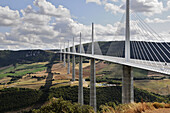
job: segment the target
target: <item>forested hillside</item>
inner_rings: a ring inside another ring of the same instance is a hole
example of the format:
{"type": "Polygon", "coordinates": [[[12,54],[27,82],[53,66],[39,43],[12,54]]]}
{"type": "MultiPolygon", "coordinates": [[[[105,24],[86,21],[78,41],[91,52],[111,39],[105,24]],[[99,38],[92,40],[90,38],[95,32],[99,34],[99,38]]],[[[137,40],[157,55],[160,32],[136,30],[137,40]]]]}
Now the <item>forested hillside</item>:
{"type": "Polygon", "coordinates": [[[17,63],[28,63],[39,62],[50,61],[51,57],[55,54],[53,53],[42,50],[26,50],[14,51],[6,50],[2,51],[1,49],[0,54],[0,67],[7,66],[12,64],[15,65],[17,63]]]}
{"type": "MultiPolygon", "coordinates": [[[[114,87],[98,87],[96,88],[97,104],[98,107],[103,104],[110,102],[115,102],[113,103],[120,104],[121,102],[121,86],[118,86],[114,87]]],[[[50,98],[54,97],[59,98],[59,97],[63,97],[64,100],[71,100],[73,102],[77,102],[78,100],[78,88],[77,86],[73,87],[65,86],[67,87],[63,87],[55,88],[50,89],[50,98]]],[[[136,88],[135,87],[134,93],[135,91],[135,102],[141,102],[141,100],[142,98],[144,102],[170,102],[170,98],[167,96],[163,96],[156,94],[148,92],[148,91],[136,88]]],[[[89,88],[85,88],[83,89],[84,97],[84,102],[85,104],[89,104],[90,99],[89,94],[90,94],[90,90],[89,88]]]]}
{"type": "Polygon", "coordinates": [[[0,112],[3,113],[4,111],[17,110],[17,109],[27,107],[34,104],[36,102],[37,102],[42,94],[41,92],[36,90],[23,88],[8,88],[10,89],[6,89],[0,90],[0,112]]]}
{"type": "MultiPolygon", "coordinates": [[[[6,89],[0,90],[0,112],[8,111],[10,110],[14,110],[32,105],[37,102],[41,102],[42,100],[40,99],[45,99],[44,96],[43,92],[35,90],[28,89],[22,88],[8,88],[10,89],[6,89]]],[[[115,87],[98,87],[96,88],[97,100],[97,106],[103,105],[110,102],[117,104],[115,105],[121,104],[121,86],[117,86],[115,87]]],[[[54,98],[52,97],[58,98],[62,97],[65,100],[69,100],[72,102],[78,102],[78,87],[76,86],[72,87],[68,86],[64,86],[66,87],[51,88],[48,93],[48,99],[54,98]]],[[[148,91],[135,88],[134,93],[135,91],[135,102],[141,102],[141,98],[144,102],[166,102],[166,103],[170,102],[170,96],[162,96],[157,94],[151,93],[148,92],[148,91]]],[[[89,105],[89,101],[91,99],[89,98],[90,90],[89,88],[84,88],[84,104],[89,105]]]]}

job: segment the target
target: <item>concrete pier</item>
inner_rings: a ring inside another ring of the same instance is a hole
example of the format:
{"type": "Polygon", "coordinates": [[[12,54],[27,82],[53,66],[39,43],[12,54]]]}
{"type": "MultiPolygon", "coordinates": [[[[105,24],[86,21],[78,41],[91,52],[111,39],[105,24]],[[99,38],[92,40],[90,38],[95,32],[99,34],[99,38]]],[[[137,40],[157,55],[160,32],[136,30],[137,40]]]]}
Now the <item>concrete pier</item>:
{"type": "Polygon", "coordinates": [[[134,102],[134,95],[133,80],[133,75],[132,68],[129,66],[127,66],[123,65],[123,70],[122,85],[122,102],[123,104],[127,103],[131,103],[134,102]]]}
{"type": "MultiPolygon", "coordinates": [[[[67,74],[70,74],[70,54],[67,54],[67,61],[68,65],[67,70],[67,74]]],[[[68,52],[70,52],[69,41],[68,42],[68,52]]]]}
{"type": "Polygon", "coordinates": [[[63,55],[64,59],[63,63],[64,61],[64,68],[66,65],[66,54],[64,53],[63,55]]]}
{"type": "MultiPolygon", "coordinates": [[[[75,81],[75,55],[72,55],[72,81],[75,81]]],[[[75,47],[74,40],[74,36],[73,38],[73,43],[72,52],[75,53],[76,52],[75,47]]]]}
{"type": "Polygon", "coordinates": [[[68,53],[67,58],[67,63],[68,65],[67,70],[67,74],[70,74],[70,55],[68,53]]]}
{"type": "MultiPolygon", "coordinates": [[[[64,63],[64,68],[66,65],[66,54],[64,53],[63,55],[64,59],[63,57],[64,63]]],[[[64,52],[66,52],[65,43],[64,41],[64,52]]]]}
{"type": "MultiPolygon", "coordinates": [[[[60,52],[62,52],[62,47],[61,42],[59,43],[60,47],[60,52]]],[[[62,62],[62,53],[60,53],[60,62],[62,62]]]]}
{"type": "Polygon", "coordinates": [[[60,53],[60,60],[62,63],[62,53],[60,53]]]}
{"type": "Polygon", "coordinates": [[[83,74],[82,61],[83,60],[81,56],[80,55],[79,64],[79,81],[78,94],[78,104],[79,102],[81,106],[82,105],[84,104],[83,93],[83,74]]]}
{"type": "Polygon", "coordinates": [[[75,55],[72,55],[72,81],[75,81],[75,55]]]}
{"type": "Polygon", "coordinates": [[[91,105],[94,109],[96,113],[97,110],[96,103],[96,74],[95,63],[95,59],[91,59],[91,68],[90,81],[90,107],[91,105]]]}

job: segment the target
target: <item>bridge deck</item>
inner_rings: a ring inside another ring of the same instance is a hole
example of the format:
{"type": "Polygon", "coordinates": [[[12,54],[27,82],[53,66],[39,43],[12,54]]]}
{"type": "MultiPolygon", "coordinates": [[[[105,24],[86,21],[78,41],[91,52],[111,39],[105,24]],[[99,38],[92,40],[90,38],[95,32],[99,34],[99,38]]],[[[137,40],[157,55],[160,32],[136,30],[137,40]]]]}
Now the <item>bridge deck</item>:
{"type": "Polygon", "coordinates": [[[95,55],[80,53],[65,52],[61,52],[63,53],[72,55],[81,56],[85,57],[92,58],[96,59],[110,62],[119,64],[124,65],[125,65],[138,68],[147,70],[160,73],[168,75],[170,75],[170,63],[167,63],[165,66],[165,63],[161,62],[163,63],[158,62],[148,61],[143,60],[131,59],[130,60],[128,63],[125,59],[125,58],[116,57],[110,56],[99,55],[95,55]]]}

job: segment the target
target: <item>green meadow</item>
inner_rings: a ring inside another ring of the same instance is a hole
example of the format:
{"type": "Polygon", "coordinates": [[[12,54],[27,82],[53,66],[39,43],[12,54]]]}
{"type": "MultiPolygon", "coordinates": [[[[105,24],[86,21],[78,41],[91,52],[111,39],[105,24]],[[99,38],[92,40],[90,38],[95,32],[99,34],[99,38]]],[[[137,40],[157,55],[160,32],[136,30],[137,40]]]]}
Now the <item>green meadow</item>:
{"type": "Polygon", "coordinates": [[[31,64],[16,64],[16,66],[12,66],[12,65],[4,69],[0,69],[0,80],[2,78],[10,75],[11,76],[23,76],[27,74],[28,73],[34,73],[40,71],[42,71],[46,69],[46,63],[33,63],[31,64]]]}

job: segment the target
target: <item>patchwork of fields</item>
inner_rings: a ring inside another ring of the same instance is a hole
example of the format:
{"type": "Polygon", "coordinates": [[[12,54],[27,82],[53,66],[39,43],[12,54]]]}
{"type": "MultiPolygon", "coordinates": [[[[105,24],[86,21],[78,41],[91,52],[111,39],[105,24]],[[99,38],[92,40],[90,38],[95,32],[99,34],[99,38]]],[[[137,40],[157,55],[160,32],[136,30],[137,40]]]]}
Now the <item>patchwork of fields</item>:
{"type": "MultiPolygon", "coordinates": [[[[46,82],[46,78],[48,75],[47,70],[46,72],[48,62],[40,62],[42,63],[22,64],[16,64],[15,66],[11,65],[3,68],[0,68],[0,89],[12,87],[25,88],[38,89],[42,86],[44,86],[46,82]]],[[[148,91],[164,95],[169,95],[170,93],[170,86],[167,84],[170,84],[170,79],[167,79],[163,80],[140,80],[134,81],[134,86],[148,91]]],[[[78,81],[72,82],[70,81],[72,77],[72,74],[67,75],[67,64],[65,68],[62,63],[56,63],[52,66],[51,70],[51,74],[52,72],[53,74],[52,88],[56,87],[67,86],[78,86],[78,81]]],[[[116,77],[121,78],[122,71],[121,68],[123,68],[119,65],[113,64],[109,64],[102,62],[96,61],[96,72],[97,76],[101,76],[104,78],[112,78],[116,77]]],[[[84,63],[83,66],[83,73],[84,78],[89,78],[90,72],[90,63],[84,63]]],[[[134,76],[137,77],[147,77],[147,72],[142,70],[136,69],[134,69],[134,76]]],[[[78,79],[78,64],[76,64],[76,79],[78,79]]],[[[90,83],[88,82],[90,81],[84,81],[84,87],[88,87],[90,83]]],[[[72,63],[71,65],[71,73],[72,71],[72,63]]]]}

